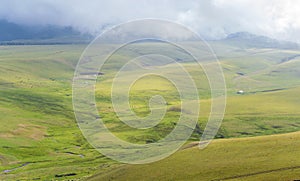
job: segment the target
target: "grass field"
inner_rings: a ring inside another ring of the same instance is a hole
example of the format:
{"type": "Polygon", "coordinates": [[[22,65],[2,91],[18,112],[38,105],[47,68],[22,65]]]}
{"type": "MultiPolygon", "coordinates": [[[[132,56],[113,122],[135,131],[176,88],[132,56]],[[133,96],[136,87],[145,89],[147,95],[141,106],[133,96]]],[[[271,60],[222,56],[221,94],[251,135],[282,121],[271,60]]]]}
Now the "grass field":
{"type": "Polygon", "coordinates": [[[0,104],[1,120],[0,137],[1,173],[0,180],[35,179],[47,180],[56,179],[62,179],[64,175],[70,175],[69,178],[80,178],[90,174],[101,166],[112,162],[102,156],[89,145],[82,136],[80,131],[77,127],[72,109],[71,96],[71,84],[74,67],[77,61],[74,57],[79,56],[77,50],[82,50],[82,47],[73,46],[71,52],[68,47],[52,46],[43,47],[35,46],[21,46],[17,47],[1,47],[1,59],[0,104]],[[61,50],[66,48],[65,52],[61,50]]]}
{"type": "MultiPolygon", "coordinates": [[[[85,140],[77,126],[72,107],[72,79],[76,65],[85,45],[21,46],[0,46],[0,53],[0,162],[0,180],[39,180],[62,180],[86,178],[96,173],[95,178],[129,180],[134,178],[149,179],[159,178],[163,180],[203,178],[205,180],[231,178],[241,175],[238,179],[246,179],[255,180],[265,178],[279,178],[283,180],[296,179],[299,174],[299,140],[300,120],[300,102],[298,94],[300,90],[299,67],[300,59],[294,56],[300,53],[294,50],[258,49],[242,49],[215,43],[214,47],[224,70],[228,91],[228,96],[225,117],[221,127],[216,137],[225,139],[215,140],[206,150],[200,150],[193,148],[184,149],[166,159],[153,164],[136,166],[124,165],[118,163],[105,157],[96,151],[85,140]],[[241,89],[246,92],[242,95],[237,95],[236,91],[241,89]],[[296,132],[282,135],[275,135],[289,132],[296,132]],[[145,172],[153,174],[145,177],[145,172]]],[[[140,116],[149,114],[148,101],[151,96],[158,94],[162,95],[167,102],[167,116],[154,128],[143,130],[136,130],[120,122],[113,111],[110,99],[110,87],[115,70],[119,66],[118,62],[126,57],[126,52],[122,56],[112,57],[112,61],[117,60],[114,66],[97,80],[96,91],[97,107],[104,121],[111,131],[122,139],[137,143],[148,143],[157,141],[169,133],[174,127],[180,113],[180,103],[177,90],[169,81],[157,76],[148,76],[141,79],[134,84],[130,93],[132,109],[140,116]],[[154,87],[150,84],[155,82],[154,87]]],[[[183,65],[191,74],[196,81],[201,100],[199,124],[188,142],[199,140],[206,123],[210,108],[210,99],[209,85],[202,69],[187,61],[183,61],[183,65]]],[[[175,71],[171,64],[165,65],[169,72],[175,71]]],[[[133,68],[131,74],[137,73],[133,68]]]]}
{"type": "Polygon", "coordinates": [[[163,160],[154,163],[142,165],[127,165],[121,166],[109,172],[101,172],[87,180],[295,180],[300,178],[300,162],[299,158],[300,154],[300,132],[286,134],[248,138],[237,138],[221,140],[215,140],[205,149],[201,150],[197,147],[188,147],[179,151],[173,155],[163,160]]]}

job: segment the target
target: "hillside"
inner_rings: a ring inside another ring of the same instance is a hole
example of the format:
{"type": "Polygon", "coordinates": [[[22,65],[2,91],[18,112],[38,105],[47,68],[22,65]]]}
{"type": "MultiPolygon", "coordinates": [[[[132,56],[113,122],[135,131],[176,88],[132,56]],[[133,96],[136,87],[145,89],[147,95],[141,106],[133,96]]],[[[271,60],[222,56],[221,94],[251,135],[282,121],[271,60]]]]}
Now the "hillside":
{"type": "Polygon", "coordinates": [[[268,48],[287,49],[299,49],[299,45],[297,43],[286,41],[278,40],[270,38],[265,36],[257,35],[246,32],[239,32],[230,34],[223,40],[221,41],[224,41],[229,44],[241,47],[242,48],[268,48]]]}
{"type": "Polygon", "coordinates": [[[196,146],[184,148],[166,159],[151,164],[141,165],[124,165],[107,172],[103,172],[99,169],[99,173],[89,178],[88,180],[129,180],[204,180],[295,180],[300,179],[300,160],[298,159],[300,155],[300,132],[271,136],[265,136],[250,138],[244,138],[217,140],[213,141],[207,148],[201,150],[196,146]]]}
{"type": "MultiPolygon", "coordinates": [[[[145,166],[124,166],[103,156],[89,145],[81,134],[75,120],[72,105],[72,80],[77,62],[86,45],[17,46],[0,46],[0,115],[0,120],[3,125],[0,129],[0,158],[1,162],[0,171],[0,180],[28,180],[32,179],[51,180],[63,180],[85,178],[105,170],[108,174],[103,178],[119,178],[118,173],[125,177],[137,176],[133,172],[144,169],[151,173],[153,168],[154,176],[159,176],[160,172],[171,178],[177,174],[182,174],[182,178],[194,178],[198,171],[204,169],[201,173],[206,173],[207,177],[216,179],[237,176],[233,169],[240,169],[241,175],[279,169],[292,176],[298,171],[290,173],[290,168],[299,165],[297,160],[292,160],[299,157],[298,143],[299,133],[264,137],[254,137],[258,136],[300,131],[299,94],[299,59],[296,55],[300,54],[297,50],[251,48],[243,49],[220,42],[213,42],[212,46],[216,51],[224,71],[228,92],[227,108],[224,121],[216,137],[225,139],[216,141],[203,151],[193,148],[180,151],[168,159],[145,166]],[[168,163],[176,163],[178,167],[169,167],[172,171],[168,171],[168,163]],[[200,167],[201,160],[206,163],[212,167],[200,167]],[[214,167],[223,175],[206,169],[214,167]],[[242,96],[235,93],[240,89],[246,91],[242,96]],[[182,173],[182,168],[190,168],[190,172],[182,173]],[[229,139],[234,137],[251,137],[255,138],[229,139]],[[225,162],[226,157],[231,159],[225,162]],[[282,157],[285,152],[287,157],[282,157]],[[210,159],[205,160],[204,156],[210,159]],[[195,162],[199,158],[200,162],[195,162]]],[[[104,121],[117,136],[128,141],[142,144],[157,141],[170,132],[176,123],[180,109],[177,93],[173,86],[167,81],[157,77],[149,76],[136,82],[132,89],[134,108],[138,115],[144,115],[149,112],[147,99],[158,92],[168,100],[168,117],[154,129],[138,130],[123,125],[115,116],[109,102],[109,90],[113,72],[131,52],[124,52],[122,56],[111,57],[113,66],[102,76],[97,80],[96,91],[97,106],[104,121]],[[152,81],[157,82],[153,87],[152,81]]],[[[180,60],[185,68],[196,78],[201,98],[201,115],[197,128],[188,142],[199,140],[206,122],[210,109],[208,85],[203,71],[188,60],[180,60]]],[[[163,66],[170,72],[176,71],[171,64],[163,66]]],[[[132,68],[127,75],[136,75],[136,69],[132,68]]],[[[268,172],[268,177],[278,176],[277,172],[268,172]]],[[[153,42],[157,49],[163,47],[157,42],[153,42]]],[[[172,54],[173,57],[181,57],[181,54],[172,54]]],[[[163,51],[170,52],[165,46],[163,51]]],[[[140,46],[148,42],[140,42],[140,46]]],[[[127,76],[121,77],[126,80],[127,76]]]]}

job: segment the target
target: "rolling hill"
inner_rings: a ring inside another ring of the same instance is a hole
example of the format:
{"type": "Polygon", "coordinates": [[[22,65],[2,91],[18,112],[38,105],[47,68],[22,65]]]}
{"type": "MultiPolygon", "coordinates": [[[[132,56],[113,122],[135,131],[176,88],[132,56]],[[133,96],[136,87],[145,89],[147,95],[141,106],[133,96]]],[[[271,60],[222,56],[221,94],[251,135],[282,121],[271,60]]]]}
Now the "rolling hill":
{"type": "Polygon", "coordinates": [[[250,138],[238,138],[213,141],[207,148],[201,150],[192,143],[188,146],[177,152],[173,155],[163,160],[154,163],[141,165],[124,165],[107,172],[99,171],[99,173],[86,180],[163,180],[296,180],[300,178],[300,162],[299,158],[300,150],[299,132],[294,133],[284,134],[272,136],[265,136],[250,138]]]}
{"type": "MultiPolygon", "coordinates": [[[[0,112],[2,125],[0,129],[0,180],[67,180],[92,177],[90,179],[125,179],[130,180],[134,178],[149,179],[157,178],[163,180],[168,178],[187,179],[244,179],[255,180],[264,178],[299,179],[299,148],[300,114],[298,110],[300,103],[298,96],[300,86],[299,71],[299,49],[248,47],[242,47],[222,41],[214,41],[209,43],[215,51],[223,68],[228,90],[227,108],[225,118],[216,138],[223,138],[216,140],[203,151],[189,145],[198,140],[202,133],[210,110],[209,88],[204,72],[187,59],[178,59],[196,80],[201,98],[201,116],[198,122],[198,126],[184,148],[168,158],[152,164],[132,166],[118,163],[103,156],[89,145],[81,134],[75,120],[72,105],[72,80],[75,67],[86,44],[68,45],[24,46],[0,46],[0,112]],[[245,93],[241,95],[235,93],[242,89],[245,93]]],[[[113,133],[124,140],[142,144],[156,141],[168,134],[176,124],[175,120],[181,110],[176,91],[168,81],[155,77],[146,77],[135,83],[132,90],[132,97],[133,109],[140,115],[145,115],[149,113],[147,100],[153,95],[159,93],[168,100],[168,117],[156,128],[145,130],[135,130],[121,123],[114,115],[109,99],[109,91],[114,71],[131,52],[124,52],[122,56],[112,56],[110,69],[97,79],[96,90],[97,106],[103,119],[113,133]],[[155,86],[150,86],[152,82],[156,82],[155,86]]],[[[171,51],[157,42],[138,42],[140,46],[151,44],[167,52],[171,51]]],[[[172,64],[164,65],[169,72],[176,71],[172,64]]],[[[128,75],[137,73],[135,68],[131,68],[128,75]]],[[[173,57],[184,57],[180,54],[172,54],[173,57]]]]}
{"type": "Polygon", "coordinates": [[[238,33],[233,33],[228,35],[223,41],[224,41],[229,44],[238,46],[242,48],[268,48],[287,49],[299,49],[299,45],[297,43],[286,41],[278,40],[270,38],[265,36],[257,35],[246,32],[236,32],[238,33]]]}

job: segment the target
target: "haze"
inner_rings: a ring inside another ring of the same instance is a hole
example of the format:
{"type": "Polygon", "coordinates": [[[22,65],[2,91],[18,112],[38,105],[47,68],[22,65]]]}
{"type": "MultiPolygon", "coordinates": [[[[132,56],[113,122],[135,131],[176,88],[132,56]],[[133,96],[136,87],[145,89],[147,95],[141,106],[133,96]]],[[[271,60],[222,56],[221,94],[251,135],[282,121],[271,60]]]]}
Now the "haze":
{"type": "Polygon", "coordinates": [[[244,31],[256,34],[263,35],[278,39],[300,42],[300,10],[300,1],[284,0],[276,0],[272,1],[264,0],[259,1],[243,0],[235,0],[227,1],[223,0],[203,1],[177,1],[165,0],[161,1],[135,0],[124,1],[120,0],[103,0],[99,1],[95,0],[88,1],[70,0],[61,1],[55,0],[28,0],[24,1],[10,0],[2,0],[0,8],[0,19],[4,19],[13,23],[29,25],[49,25],[70,26],[82,32],[96,34],[102,31],[107,27],[135,19],[148,18],[159,18],[178,22],[184,24],[198,33],[206,39],[217,39],[222,38],[231,33],[244,31]]]}

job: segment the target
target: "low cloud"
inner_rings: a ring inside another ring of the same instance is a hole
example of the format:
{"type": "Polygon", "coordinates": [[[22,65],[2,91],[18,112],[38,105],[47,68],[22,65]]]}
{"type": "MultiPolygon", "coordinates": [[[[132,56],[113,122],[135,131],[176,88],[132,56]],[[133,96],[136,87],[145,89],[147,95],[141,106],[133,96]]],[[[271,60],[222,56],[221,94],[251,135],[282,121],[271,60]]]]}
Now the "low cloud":
{"type": "Polygon", "coordinates": [[[2,0],[0,10],[0,19],[5,19],[11,22],[29,25],[48,25],[71,26],[82,32],[87,32],[96,34],[111,26],[128,21],[136,19],[149,18],[159,18],[178,22],[187,26],[206,38],[213,39],[222,38],[231,33],[242,31],[269,36],[275,38],[300,42],[300,1],[292,0],[275,0],[271,1],[267,0],[256,1],[246,0],[214,0],[210,1],[194,0],[181,1],[167,0],[158,1],[152,0],[98,0],[85,1],[79,0],[28,0],[24,1],[12,0],[2,0]]]}

